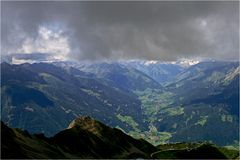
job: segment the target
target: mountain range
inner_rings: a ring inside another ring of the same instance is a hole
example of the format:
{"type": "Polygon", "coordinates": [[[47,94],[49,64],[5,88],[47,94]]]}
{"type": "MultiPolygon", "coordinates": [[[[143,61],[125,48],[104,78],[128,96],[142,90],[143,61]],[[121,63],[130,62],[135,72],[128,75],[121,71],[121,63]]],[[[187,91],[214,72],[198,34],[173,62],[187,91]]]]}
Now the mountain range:
{"type": "Polygon", "coordinates": [[[83,115],[87,115],[112,127],[115,127],[136,138],[142,138],[155,145],[163,144],[173,142],[187,142],[208,141],[223,146],[230,146],[238,147],[239,141],[239,128],[238,124],[239,118],[239,66],[238,62],[224,62],[214,61],[202,62],[188,66],[182,66],[177,64],[153,63],[136,62],[111,62],[87,63],[66,62],[23,64],[17,65],[5,63],[1,63],[1,97],[2,121],[10,127],[19,128],[27,130],[31,133],[43,133],[48,137],[56,134],[67,127],[72,120],[83,115]]]}

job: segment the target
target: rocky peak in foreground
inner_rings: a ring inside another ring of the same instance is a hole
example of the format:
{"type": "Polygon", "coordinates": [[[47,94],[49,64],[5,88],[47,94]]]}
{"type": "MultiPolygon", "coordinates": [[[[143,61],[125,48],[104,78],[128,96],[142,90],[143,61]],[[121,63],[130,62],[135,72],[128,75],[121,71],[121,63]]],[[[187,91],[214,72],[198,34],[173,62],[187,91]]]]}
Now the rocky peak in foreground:
{"type": "Polygon", "coordinates": [[[78,126],[80,127],[84,127],[86,124],[89,125],[94,126],[96,123],[96,121],[90,117],[88,116],[81,116],[75,119],[69,124],[68,129],[78,126]]]}
{"type": "Polygon", "coordinates": [[[142,139],[138,140],[131,137],[124,133],[120,130],[115,128],[111,128],[98,121],[95,120],[87,116],[83,116],[73,120],[67,129],[60,132],[50,138],[46,137],[42,134],[36,134],[32,135],[25,131],[18,129],[12,129],[8,127],[3,123],[1,123],[2,149],[1,158],[22,159],[20,158],[47,159],[57,158],[64,159],[70,159],[74,158],[81,159],[94,159],[98,158],[105,159],[122,158],[120,159],[145,158],[162,158],[166,159],[171,158],[180,158],[184,159],[191,158],[191,159],[198,158],[219,159],[234,158],[238,156],[237,151],[233,152],[225,149],[224,153],[231,153],[231,157],[224,155],[223,152],[215,146],[209,144],[192,146],[187,144],[173,144],[169,146],[157,147],[154,146],[142,139]],[[211,152],[211,155],[207,152],[211,152]]]}
{"type": "Polygon", "coordinates": [[[67,129],[78,128],[83,129],[81,130],[85,130],[94,134],[96,135],[101,133],[104,128],[106,128],[106,126],[100,122],[95,120],[88,116],[82,116],[80,117],[79,117],[73,120],[69,125],[67,129]]]}

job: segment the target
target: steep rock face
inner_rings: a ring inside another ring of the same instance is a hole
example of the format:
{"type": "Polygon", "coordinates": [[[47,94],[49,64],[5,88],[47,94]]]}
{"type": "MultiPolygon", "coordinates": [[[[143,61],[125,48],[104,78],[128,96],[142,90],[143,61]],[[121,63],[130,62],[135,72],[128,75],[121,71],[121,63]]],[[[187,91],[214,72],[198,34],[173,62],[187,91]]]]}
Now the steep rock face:
{"type": "Polygon", "coordinates": [[[105,129],[105,126],[99,122],[94,120],[88,116],[82,116],[80,117],[79,117],[72,121],[69,125],[67,129],[78,128],[80,128],[87,131],[92,133],[96,135],[103,130],[104,127],[105,129]]]}

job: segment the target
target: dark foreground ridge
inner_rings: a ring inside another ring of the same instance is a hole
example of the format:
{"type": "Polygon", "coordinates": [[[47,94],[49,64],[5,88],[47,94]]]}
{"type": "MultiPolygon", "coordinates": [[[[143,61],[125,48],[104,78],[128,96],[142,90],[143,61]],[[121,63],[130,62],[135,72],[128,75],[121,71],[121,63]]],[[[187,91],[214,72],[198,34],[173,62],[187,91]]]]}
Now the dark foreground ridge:
{"type": "Polygon", "coordinates": [[[238,151],[225,149],[214,146],[210,144],[202,143],[188,144],[183,143],[154,146],[142,139],[137,140],[126,134],[120,130],[115,128],[111,128],[98,121],[94,120],[87,116],[83,116],[76,119],[69,125],[68,129],[62,131],[50,138],[45,137],[43,134],[36,134],[30,135],[27,131],[23,131],[19,129],[12,129],[8,127],[1,121],[2,147],[2,151],[1,158],[10,158],[14,159],[19,158],[83,158],[120,158],[124,159],[131,158],[192,158],[222,159],[233,158],[238,158],[238,151]]]}

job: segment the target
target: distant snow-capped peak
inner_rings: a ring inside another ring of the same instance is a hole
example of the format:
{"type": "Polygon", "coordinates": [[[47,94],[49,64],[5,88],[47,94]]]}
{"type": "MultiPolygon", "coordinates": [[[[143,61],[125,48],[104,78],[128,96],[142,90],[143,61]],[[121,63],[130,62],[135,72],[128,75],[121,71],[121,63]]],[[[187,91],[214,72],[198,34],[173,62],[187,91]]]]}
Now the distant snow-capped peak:
{"type": "Polygon", "coordinates": [[[163,64],[174,64],[179,65],[183,67],[186,67],[194,65],[199,63],[200,61],[201,60],[189,59],[179,59],[181,60],[173,61],[162,61],[152,60],[144,61],[144,63],[142,64],[149,66],[147,65],[152,65],[160,63],[163,64]]]}
{"type": "Polygon", "coordinates": [[[150,61],[145,61],[144,65],[146,65],[155,64],[159,62],[160,61],[152,60],[148,60],[150,61]]]}
{"type": "Polygon", "coordinates": [[[188,67],[199,63],[200,61],[201,60],[187,59],[183,59],[176,61],[170,63],[175,64],[182,66],[183,67],[188,67]]]}

